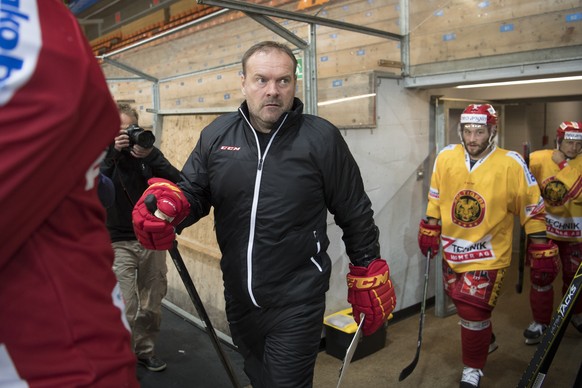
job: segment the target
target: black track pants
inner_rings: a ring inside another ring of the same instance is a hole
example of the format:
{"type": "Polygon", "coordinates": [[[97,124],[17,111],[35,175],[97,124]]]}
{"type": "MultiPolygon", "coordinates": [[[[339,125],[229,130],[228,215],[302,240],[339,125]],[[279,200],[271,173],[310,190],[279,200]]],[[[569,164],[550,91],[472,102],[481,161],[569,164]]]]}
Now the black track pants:
{"type": "Polygon", "coordinates": [[[296,305],[282,307],[264,308],[250,308],[227,298],[227,315],[234,344],[238,347],[245,361],[244,371],[250,379],[253,388],[307,388],[312,387],[314,368],[320,342],[325,308],[325,296],[323,295],[316,300],[296,305]]]}

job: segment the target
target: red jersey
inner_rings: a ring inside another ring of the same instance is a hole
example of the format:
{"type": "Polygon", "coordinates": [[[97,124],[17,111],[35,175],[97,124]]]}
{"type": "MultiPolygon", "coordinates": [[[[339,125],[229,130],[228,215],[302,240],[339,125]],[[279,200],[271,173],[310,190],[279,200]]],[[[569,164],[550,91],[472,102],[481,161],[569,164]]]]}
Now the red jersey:
{"type": "Polygon", "coordinates": [[[100,68],[75,18],[59,0],[3,1],[0,10],[3,30],[0,55],[0,200],[2,206],[0,222],[0,373],[2,382],[16,386],[90,387],[138,387],[135,357],[130,346],[130,335],[123,323],[123,307],[112,268],[113,254],[105,224],[105,212],[98,198],[96,188],[99,163],[106,147],[119,131],[119,115],[100,68]]]}

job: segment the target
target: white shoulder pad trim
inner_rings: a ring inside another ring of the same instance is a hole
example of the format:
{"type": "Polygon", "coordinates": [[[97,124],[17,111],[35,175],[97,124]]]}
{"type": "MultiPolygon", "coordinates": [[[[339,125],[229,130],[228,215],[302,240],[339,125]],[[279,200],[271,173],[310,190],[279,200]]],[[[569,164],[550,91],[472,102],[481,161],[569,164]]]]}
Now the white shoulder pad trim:
{"type": "Polygon", "coordinates": [[[531,172],[525,162],[522,156],[518,153],[514,151],[509,151],[508,150],[507,155],[517,161],[522,167],[528,186],[538,185],[534,175],[531,172]]]}
{"type": "Polygon", "coordinates": [[[37,2],[36,0],[22,0],[18,1],[0,1],[0,29],[2,33],[0,37],[0,106],[4,105],[9,101],[19,88],[26,84],[35,71],[42,44],[40,25],[37,2]]]}

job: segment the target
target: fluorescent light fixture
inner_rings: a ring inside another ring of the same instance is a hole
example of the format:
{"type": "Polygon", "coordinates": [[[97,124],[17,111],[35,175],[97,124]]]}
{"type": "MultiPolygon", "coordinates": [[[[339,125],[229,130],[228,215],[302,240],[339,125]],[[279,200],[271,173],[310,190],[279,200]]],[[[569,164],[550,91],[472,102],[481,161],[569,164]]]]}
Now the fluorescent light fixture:
{"type": "Polygon", "coordinates": [[[461,85],[454,87],[459,89],[476,88],[484,87],[505,86],[526,84],[545,83],[557,82],[582,80],[582,76],[570,76],[568,77],[553,78],[535,79],[525,80],[509,81],[501,82],[485,83],[465,85],[461,85]]]}
{"type": "Polygon", "coordinates": [[[375,97],[377,93],[373,93],[369,94],[355,96],[342,98],[341,99],[331,100],[320,102],[318,102],[318,106],[330,105],[344,102],[351,101],[359,99],[371,97],[375,97]]]}

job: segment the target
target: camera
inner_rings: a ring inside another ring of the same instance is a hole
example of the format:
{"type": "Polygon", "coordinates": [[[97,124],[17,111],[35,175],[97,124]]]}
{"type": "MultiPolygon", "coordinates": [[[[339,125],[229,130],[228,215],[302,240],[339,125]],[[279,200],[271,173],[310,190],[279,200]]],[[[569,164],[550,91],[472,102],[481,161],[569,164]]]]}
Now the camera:
{"type": "Polygon", "coordinates": [[[152,131],[147,131],[135,124],[133,124],[125,130],[129,137],[130,147],[136,144],[142,147],[147,149],[152,147],[155,141],[155,137],[152,131]]]}

